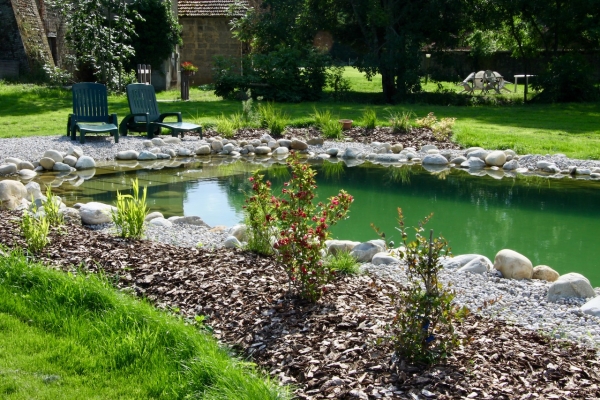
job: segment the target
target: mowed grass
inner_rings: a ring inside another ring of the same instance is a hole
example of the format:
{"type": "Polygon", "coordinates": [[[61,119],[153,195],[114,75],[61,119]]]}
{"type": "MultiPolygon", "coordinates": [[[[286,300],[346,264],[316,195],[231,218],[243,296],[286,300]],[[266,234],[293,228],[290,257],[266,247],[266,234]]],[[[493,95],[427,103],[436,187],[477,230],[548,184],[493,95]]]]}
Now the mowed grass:
{"type": "MultiPolygon", "coordinates": [[[[387,126],[390,113],[398,111],[413,111],[419,118],[433,111],[438,118],[449,117],[457,118],[453,139],[463,147],[478,146],[493,149],[511,148],[521,154],[532,153],[540,154],[553,153],[563,153],[570,157],[588,159],[600,159],[600,103],[539,105],[533,104],[506,106],[482,106],[466,107],[417,104],[401,104],[393,106],[382,104],[381,77],[376,75],[370,82],[359,71],[348,67],[345,73],[353,88],[345,101],[336,102],[329,100],[296,104],[276,104],[290,116],[289,125],[304,127],[315,123],[312,117],[313,109],[330,110],[335,118],[352,119],[359,124],[366,109],[371,109],[376,112],[379,125],[387,126]]],[[[0,82],[0,137],[65,134],[67,116],[71,109],[71,93],[65,90],[29,85],[11,85],[0,82]]],[[[185,120],[213,126],[221,115],[227,116],[242,111],[241,101],[222,100],[209,91],[192,88],[190,92],[191,101],[185,102],[178,101],[179,91],[162,92],[158,94],[161,112],[180,111],[185,120]]],[[[113,95],[109,99],[109,108],[122,118],[129,112],[126,97],[113,95]]],[[[519,85],[516,94],[505,92],[497,96],[520,97],[523,92],[523,85],[519,85]]],[[[442,82],[442,88],[459,92],[461,88],[450,82],[442,82]]],[[[427,91],[435,91],[438,83],[430,81],[424,86],[427,91]]],[[[508,84],[508,88],[512,90],[513,84],[508,84]]]]}
{"type": "Polygon", "coordinates": [[[9,400],[24,399],[196,399],[284,399],[290,397],[284,389],[261,377],[250,364],[233,359],[208,335],[172,316],[156,310],[152,306],[113,289],[107,281],[95,276],[75,276],[29,263],[22,253],[16,251],[0,256],[0,398],[9,400]]]}

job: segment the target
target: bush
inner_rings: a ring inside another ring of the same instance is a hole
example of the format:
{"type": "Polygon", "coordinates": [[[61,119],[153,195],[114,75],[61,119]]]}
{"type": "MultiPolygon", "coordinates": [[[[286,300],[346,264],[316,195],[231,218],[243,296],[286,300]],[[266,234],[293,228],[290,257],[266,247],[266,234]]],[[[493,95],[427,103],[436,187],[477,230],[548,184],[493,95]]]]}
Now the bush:
{"type": "Polygon", "coordinates": [[[124,195],[117,191],[117,211],[112,213],[112,219],[120,232],[120,236],[124,238],[141,239],[144,232],[145,219],[149,210],[146,203],[147,188],[144,186],[142,198],[139,197],[139,187],[137,177],[132,183],[133,195],[124,195]]]}
{"type": "Polygon", "coordinates": [[[328,121],[321,127],[322,135],[327,138],[334,139],[339,139],[343,138],[342,124],[337,120],[332,119],[328,121]]]}
{"type": "Polygon", "coordinates": [[[454,329],[454,323],[460,319],[468,311],[464,308],[460,310],[451,303],[455,295],[444,288],[439,281],[438,274],[442,267],[439,257],[449,254],[450,250],[446,241],[443,237],[433,238],[433,231],[430,231],[429,239],[423,236],[424,226],[431,217],[431,215],[421,222],[416,230],[415,240],[408,242],[402,211],[398,207],[398,221],[404,248],[400,253],[406,259],[408,276],[410,283],[408,289],[399,293],[391,299],[396,303],[396,316],[391,326],[392,338],[396,351],[399,356],[413,363],[430,365],[447,357],[450,351],[458,345],[459,341],[454,329]]]}
{"type": "Polygon", "coordinates": [[[252,54],[241,59],[216,57],[213,70],[213,76],[215,83],[215,94],[224,98],[237,98],[251,88],[253,98],[261,97],[268,101],[287,102],[314,101],[320,99],[326,80],[326,68],[330,61],[328,56],[314,49],[297,49],[283,46],[271,52],[264,54],[252,54]]]}
{"type": "Polygon", "coordinates": [[[532,84],[532,88],[541,92],[534,99],[535,101],[548,103],[559,102],[577,102],[594,101],[599,98],[599,91],[592,78],[592,73],[593,69],[587,62],[584,57],[578,54],[567,54],[559,57],[554,60],[549,64],[547,69],[537,77],[536,81],[532,84]]]}
{"type": "Polygon", "coordinates": [[[342,76],[345,70],[343,66],[335,66],[328,69],[326,73],[326,86],[332,90],[332,97],[337,101],[341,100],[346,98],[351,88],[350,81],[342,76]]]}
{"type": "MultiPolygon", "coordinates": [[[[251,235],[268,235],[268,226],[275,226],[279,229],[274,246],[277,258],[285,267],[290,283],[299,288],[301,297],[311,301],[317,301],[322,293],[322,286],[331,280],[332,272],[324,266],[320,253],[324,248],[329,226],[346,217],[353,198],[343,190],[336,196],[330,198],[328,204],[313,204],[316,186],[314,178],[315,172],[307,164],[301,164],[297,156],[293,155],[288,165],[292,173],[292,179],[284,184],[283,197],[277,198],[271,195],[270,183],[262,181],[263,176],[256,173],[249,179],[253,182],[254,202],[262,203],[253,206],[262,209],[257,215],[264,215],[264,222],[257,224],[259,232],[251,232],[251,235]]],[[[255,227],[250,225],[251,231],[255,227]]]]}
{"type": "Polygon", "coordinates": [[[339,251],[334,254],[328,257],[325,262],[325,266],[332,271],[342,274],[349,275],[355,275],[359,274],[360,265],[357,261],[349,252],[345,251],[339,251]]]}
{"type": "Polygon", "coordinates": [[[235,114],[231,120],[226,117],[222,114],[217,120],[216,126],[216,130],[218,134],[219,134],[225,138],[232,138],[235,133],[236,125],[241,123],[241,121],[237,120],[235,114]]]}
{"type": "Polygon", "coordinates": [[[456,119],[454,118],[443,118],[439,121],[432,111],[426,117],[422,118],[416,120],[417,125],[423,128],[426,128],[431,130],[435,139],[439,141],[444,141],[449,139],[452,132],[452,129],[456,119]]]}

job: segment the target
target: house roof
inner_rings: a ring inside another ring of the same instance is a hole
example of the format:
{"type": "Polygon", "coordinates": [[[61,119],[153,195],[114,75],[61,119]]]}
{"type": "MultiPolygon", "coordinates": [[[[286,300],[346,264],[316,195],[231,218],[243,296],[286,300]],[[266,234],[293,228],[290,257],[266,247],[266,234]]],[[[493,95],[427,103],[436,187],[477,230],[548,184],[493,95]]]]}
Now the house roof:
{"type": "MultiPolygon", "coordinates": [[[[232,16],[229,12],[230,6],[237,2],[234,0],[178,0],[178,15],[181,17],[219,17],[232,16]]],[[[239,2],[246,10],[249,6],[247,0],[240,0],[239,2]]],[[[239,10],[234,13],[234,16],[241,16],[245,13],[239,10]]]]}

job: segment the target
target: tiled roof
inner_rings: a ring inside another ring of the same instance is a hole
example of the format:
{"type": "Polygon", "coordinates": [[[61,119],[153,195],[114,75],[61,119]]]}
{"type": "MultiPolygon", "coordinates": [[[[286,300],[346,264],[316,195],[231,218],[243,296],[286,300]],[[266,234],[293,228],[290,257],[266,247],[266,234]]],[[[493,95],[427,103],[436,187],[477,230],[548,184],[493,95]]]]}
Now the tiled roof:
{"type": "MultiPolygon", "coordinates": [[[[215,17],[230,16],[229,11],[230,6],[235,3],[235,0],[178,0],[178,15],[181,17],[215,17]]],[[[240,3],[247,8],[248,4],[246,0],[241,0],[240,3]]],[[[237,11],[234,16],[242,16],[244,12],[237,11]]]]}

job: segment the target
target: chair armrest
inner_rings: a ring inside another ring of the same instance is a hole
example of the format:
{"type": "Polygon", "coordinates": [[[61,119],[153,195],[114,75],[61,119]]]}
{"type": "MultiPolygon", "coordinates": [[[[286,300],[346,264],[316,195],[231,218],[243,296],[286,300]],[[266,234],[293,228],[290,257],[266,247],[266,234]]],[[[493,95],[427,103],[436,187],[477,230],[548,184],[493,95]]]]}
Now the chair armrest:
{"type": "Polygon", "coordinates": [[[176,116],[177,118],[177,122],[182,122],[182,119],[181,112],[169,112],[165,113],[162,113],[159,117],[158,121],[161,122],[163,122],[164,118],[168,116],[176,116]]]}
{"type": "Polygon", "coordinates": [[[109,123],[111,123],[115,125],[119,125],[118,124],[117,114],[115,113],[109,115],[109,120],[108,118],[109,123]]]}

